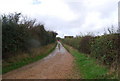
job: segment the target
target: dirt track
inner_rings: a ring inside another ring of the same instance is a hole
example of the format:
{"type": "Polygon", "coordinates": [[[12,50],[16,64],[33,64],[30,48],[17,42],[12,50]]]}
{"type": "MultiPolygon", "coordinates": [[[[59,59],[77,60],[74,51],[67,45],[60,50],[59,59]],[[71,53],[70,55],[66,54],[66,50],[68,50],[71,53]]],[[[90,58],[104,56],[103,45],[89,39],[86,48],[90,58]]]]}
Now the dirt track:
{"type": "Polygon", "coordinates": [[[58,45],[56,48],[51,54],[43,59],[34,63],[30,64],[18,69],[7,73],[3,75],[3,79],[72,79],[70,78],[74,79],[78,79],[79,77],[74,70],[73,67],[74,66],[73,61],[74,59],[71,54],[68,53],[64,47],[60,44],[60,50],[58,49],[58,45]]]}

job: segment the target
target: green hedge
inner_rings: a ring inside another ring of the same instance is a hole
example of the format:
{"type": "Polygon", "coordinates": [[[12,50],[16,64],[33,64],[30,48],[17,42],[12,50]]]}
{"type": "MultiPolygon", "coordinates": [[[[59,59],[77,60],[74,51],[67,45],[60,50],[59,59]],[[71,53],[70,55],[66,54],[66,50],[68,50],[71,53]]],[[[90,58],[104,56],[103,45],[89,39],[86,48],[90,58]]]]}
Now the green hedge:
{"type": "Polygon", "coordinates": [[[82,37],[80,42],[79,45],[79,49],[77,49],[81,52],[86,54],[90,54],[91,52],[91,41],[92,41],[94,37],[90,36],[84,36],[86,37],[82,37]]]}
{"type": "Polygon", "coordinates": [[[115,68],[113,69],[117,69],[118,65],[117,67],[119,58],[120,55],[118,55],[120,50],[119,39],[120,41],[120,34],[106,34],[108,35],[97,36],[95,37],[91,36],[87,36],[76,38],[74,38],[64,39],[63,42],[77,49],[81,52],[87,54],[91,55],[89,56],[95,57],[95,58],[100,60],[100,62],[104,64],[109,66],[110,67],[115,68]]]}
{"type": "Polygon", "coordinates": [[[79,49],[79,45],[80,43],[81,37],[76,37],[78,38],[66,38],[63,40],[62,41],[67,44],[77,49],[79,49]]]}
{"type": "Polygon", "coordinates": [[[3,53],[2,57],[4,60],[9,58],[10,57],[16,55],[14,54],[18,54],[15,52],[30,52],[30,51],[32,48],[41,47],[45,45],[47,45],[56,41],[56,37],[57,33],[52,31],[46,31],[44,25],[40,23],[36,23],[35,20],[31,19],[32,20],[24,18],[21,14],[22,13],[13,13],[15,14],[2,15],[2,55],[3,53]]]}
{"type": "Polygon", "coordinates": [[[91,54],[98,59],[100,59],[104,64],[108,65],[112,65],[114,62],[114,67],[116,67],[117,63],[119,49],[118,46],[119,45],[118,40],[118,34],[112,34],[108,35],[105,35],[98,37],[92,42],[91,47],[91,54]]]}

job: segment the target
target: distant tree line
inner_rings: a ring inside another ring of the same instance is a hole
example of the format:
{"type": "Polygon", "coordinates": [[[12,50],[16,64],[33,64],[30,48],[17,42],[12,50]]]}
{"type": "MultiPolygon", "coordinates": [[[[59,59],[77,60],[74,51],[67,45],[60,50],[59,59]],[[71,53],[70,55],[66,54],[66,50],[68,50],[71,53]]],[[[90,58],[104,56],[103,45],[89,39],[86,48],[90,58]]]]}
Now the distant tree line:
{"type": "Polygon", "coordinates": [[[41,47],[42,46],[52,43],[56,41],[56,37],[57,33],[53,31],[46,31],[43,24],[39,23],[36,23],[36,20],[31,19],[27,19],[27,18],[22,16],[21,13],[13,13],[15,14],[11,14],[5,15],[7,14],[2,15],[2,50],[3,56],[2,54],[3,59],[7,58],[9,56],[16,54],[16,52],[20,51],[29,52],[31,48],[41,47]]]}

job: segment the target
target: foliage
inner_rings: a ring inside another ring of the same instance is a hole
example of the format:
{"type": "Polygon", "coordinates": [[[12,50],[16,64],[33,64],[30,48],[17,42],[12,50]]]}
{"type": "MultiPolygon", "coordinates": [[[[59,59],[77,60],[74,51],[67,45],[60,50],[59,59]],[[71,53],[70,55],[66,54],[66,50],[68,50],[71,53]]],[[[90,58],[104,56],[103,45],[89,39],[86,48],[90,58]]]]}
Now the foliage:
{"type": "Polygon", "coordinates": [[[55,42],[57,33],[56,33],[52,31],[47,31],[44,29],[44,25],[40,24],[41,23],[37,24],[36,24],[35,20],[28,20],[21,16],[21,13],[14,13],[16,14],[2,15],[2,32],[3,30],[2,35],[2,45],[3,59],[7,59],[8,57],[12,56],[17,53],[15,52],[21,51],[25,51],[29,52],[31,48],[39,47],[55,42]]]}
{"type": "Polygon", "coordinates": [[[102,76],[106,75],[108,71],[107,68],[100,65],[96,63],[96,59],[89,57],[84,54],[79,52],[75,49],[67,45],[64,45],[66,49],[68,49],[70,53],[74,56],[75,60],[75,63],[77,67],[77,69],[81,74],[80,75],[82,79],[102,79],[100,78],[104,79],[103,78],[102,76]]]}
{"type": "Polygon", "coordinates": [[[46,46],[38,48],[32,49],[32,54],[31,55],[26,53],[18,54],[13,57],[6,60],[2,61],[3,65],[2,66],[2,74],[3,74],[12,70],[19,68],[23,66],[31,63],[41,59],[45,57],[46,56],[55,49],[56,45],[55,43],[51,44],[50,44],[46,46]]]}
{"type": "Polygon", "coordinates": [[[79,45],[81,38],[82,37],[77,37],[75,38],[66,38],[62,40],[63,42],[69,45],[75,47],[73,48],[79,49],[79,45]]]}
{"type": "Polygon", "coordinates": [[[93,38],[92,36],[85,36],[81,38],[81,40],[79,44],[79,51],[86,54],[90,54],[91,52],[90,47],[91,49],[91,42],[93,38]]]}
{"type": "Polygon", "coordinates": [[[92,41],[91,50],[91,54],[95,56],[93,57],[97,57],[96,58],[101,60],[104,64],[108,65],[112,65],[114,62],[114,67],[118,67],[116,66],[117,64],[116,65],[118,57],[118,51],[119,53],[118,49],[119,51],[118,44],[119,46],[118,39],[118,34],[110,34],[108,35],[104,35],[98,38],[97,37],[93,43],[92,41]]]}
{"type": "Polygon", "coordinates": [[[89,56],[93,57],[99,60],[100,62],[101,63],[107,65],[110,69],[111,72],[108,74],[112,75],[112,73],[115,73],[116,74],[115,77],[119,76],[117,75],[119,71],[119,65],[120,65],[119,63],[120,57],[119,53],[120,49],[120,43],[119,45],[120,38],[120,34],[118,33],[113,33],[110,29],[108,30],[112,32],[111,33],[99,36],[94,36],[96,37],[90,36],[84,36],[79,38],[81,39],[77,39],[77,37],[72,39],[64,39],[63,41],[64,43],[69,45],[75,48],[81,52],[85,54],[89,54],[89,56]]]}

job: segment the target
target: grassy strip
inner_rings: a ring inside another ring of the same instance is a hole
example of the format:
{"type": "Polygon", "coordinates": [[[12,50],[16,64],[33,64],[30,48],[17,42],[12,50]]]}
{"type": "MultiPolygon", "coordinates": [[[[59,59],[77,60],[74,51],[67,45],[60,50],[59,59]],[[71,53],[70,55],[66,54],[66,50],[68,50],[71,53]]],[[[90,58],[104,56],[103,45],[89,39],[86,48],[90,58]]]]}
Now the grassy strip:
{"type": "MultiPolygon", "coordinates": [[[[41,48],[43,49],[38,52],[41,53],[35,56],[30,56],[32,55],[28,54],[29,55],[27,58],[23,58],[21,61],[21,59],[15,62],[11,62],[7,64],[9,65],[5,66],[4,67],[4,63],[3,61],[2,74],[3,74],[15,69],[19,68],[23,66],[31,63],[39,60],[45,57],[55,49],[56,44],[51,44],[49,45],[41,48]],[[43,50],[43,51],[42,52],[42,50],[43,50]],[[45,51],[44,52],[44,50],[45,50],[45,51]]],[[[19,57],[22,58],[22,54],[21,57],[19,57]]],[[[17,59],[17,58],[16,57],[16,59],[17,59]]],[[[18,59],[19,59],[19,58],[18,58],[18,59]]]]}
{"type": "Polygon", "coordinates": [[[80,53],[75,49],[67,45],[64,45],[65,48],[74,56],[75,60],[75,62],[77,69],[80,73],[82,78],[87,79],[101,79],[102,77],[102,76],[106,75],[107,71],[108,72],[107,68],[104,67],[99,65],[100,64],[97,64],[95,59],[89,57],[84,54],[80,53]]]}

